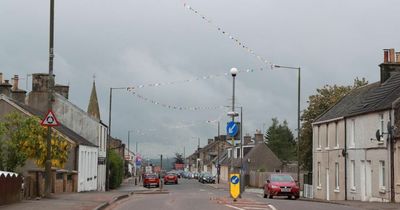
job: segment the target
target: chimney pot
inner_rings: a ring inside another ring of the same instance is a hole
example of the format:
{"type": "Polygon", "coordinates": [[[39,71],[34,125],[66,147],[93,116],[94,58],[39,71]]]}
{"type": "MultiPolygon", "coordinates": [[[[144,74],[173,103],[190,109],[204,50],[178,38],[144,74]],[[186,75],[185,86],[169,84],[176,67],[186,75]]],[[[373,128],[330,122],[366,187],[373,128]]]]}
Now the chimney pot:
{"type": "Polygon", "coordinates": [[[395,63],[395,52],[394,48],[390,48],[392,49],[389,49],[389,63],[395,63]]]}
{"type": "Polygon", "coordinates": [[[400,63],[400,52],[396,52],[395,55],[396,59],[396,63],[400,63]]]}
{"type": "Polygon", "coordinates": [[[388,63],[389,55],[388,56],[389,52],[389,49],[384,49],[384,59],[383,63],[388,63]]]}

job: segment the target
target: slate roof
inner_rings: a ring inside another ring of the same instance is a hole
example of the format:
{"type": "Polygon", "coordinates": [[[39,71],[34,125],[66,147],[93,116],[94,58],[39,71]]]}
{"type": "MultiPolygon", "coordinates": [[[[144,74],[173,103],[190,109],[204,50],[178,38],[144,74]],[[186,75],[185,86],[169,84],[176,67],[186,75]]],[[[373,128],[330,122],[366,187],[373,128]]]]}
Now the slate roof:
{"type": "Polygon", "coordinates": [[[392,108],[392,103],[400,97],[400,73],[392,73],[392,76],[388,80],[383,83],[377,82],[357,88],[351,91],[328,110],[319,117],[314,123],[320,123],[324,121],[331,120],[337,118],[354,116],[367,113],[380,111],[392,108]]]}
{"type": "Polygon", "coordinates": [[[363,113],[374,112],[389,109],[392,107],[392,103],[400,97],[400,73],[395,73],[393,72],[390,78],[383,83],[383,84],[369,92],[365,99],[350,111],[349,115],[358,115],[363,113]]]}
{"type": "Polygon", "coordinates": [[[368,93],[379,86],[379,82],[378,82],[360,87],[353,90],[343,97],[335,104],[325,112],[321,115],[317,119],[314,123],[316,123],[324,121],[342,117],[347,116],[354,107],[361,103],[368,93]]]}
{"type": "MultiPolygon", "coordinates": [[[[53,128],[60,132],[64,135],[66,136],[76,143],[80,145],[90,146],[95,147],[97,147],[98,146],[94,144],[84,138],[70,129],[65,126],[61,124],[60,125],[53,128]]],[[[46,114],[27,105],[14,100],[10,98],[9,99],[9,100],[16,104],[31,114],[36,116],[42,119],[46,114]]]]}

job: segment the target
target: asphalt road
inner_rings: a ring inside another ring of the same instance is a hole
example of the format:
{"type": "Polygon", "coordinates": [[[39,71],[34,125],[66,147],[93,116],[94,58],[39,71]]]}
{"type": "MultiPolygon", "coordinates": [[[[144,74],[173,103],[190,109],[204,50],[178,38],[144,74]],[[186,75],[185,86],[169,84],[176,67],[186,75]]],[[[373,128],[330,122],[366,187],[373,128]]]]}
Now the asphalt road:
{"type": "Polygon", "coordinates": [[[360,209],[341,205],[315,202],[296,200],[289,200],[284,198],[272,199],[268,199],[262,198],[262,195],[255,193],[244,193],[241,199],[234,203],[229,197],[229,192],[222,189],[216,189],[207,184],[202,184],[194,180],[190,180],[180,179],[178,185],[168,185],[164,187],[170,192],[167,194],[137,194],[115,203],[106,209],[130,210],[132,209],[155,210],[228,210],[248,210],[252,209],[259,210],[358,210],[360,209]]]}

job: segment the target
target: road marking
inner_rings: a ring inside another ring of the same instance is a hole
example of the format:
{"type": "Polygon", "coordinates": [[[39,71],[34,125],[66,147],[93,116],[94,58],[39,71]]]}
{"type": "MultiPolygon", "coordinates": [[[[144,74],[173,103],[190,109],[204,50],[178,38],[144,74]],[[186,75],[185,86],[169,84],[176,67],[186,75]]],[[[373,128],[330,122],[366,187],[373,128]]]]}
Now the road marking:
{"type": "Polygon", "coordinates": [[[207,190],[201,189],[200,188],[200,192],[203,192],[207,190]]]}
{"type": "Polygon", "coordinates": [[[270,210],[277,210],[273,205],[269,204],[268,206],[272,209],[270,210]]]}
{"type": "Polygon", "coordinates": [[[245,209],[233,206],[226,204],[225,206],[235,209],[240,210],[245,210],[245,209]]]}

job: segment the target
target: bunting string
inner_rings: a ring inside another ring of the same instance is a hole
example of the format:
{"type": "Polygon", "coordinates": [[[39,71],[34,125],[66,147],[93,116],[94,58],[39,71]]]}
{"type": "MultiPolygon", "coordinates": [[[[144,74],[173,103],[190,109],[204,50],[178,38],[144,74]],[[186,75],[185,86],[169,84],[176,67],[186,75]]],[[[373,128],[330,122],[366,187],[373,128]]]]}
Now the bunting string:
{"type": "Polygon", "coordinates": [[[135,92],[130,89],[128,89],[133,95],[142,100],[148,102],[153,103],[151,104],[162,106],[162,107],[174,110],[189,111],[194,111],[213,110],[226,108],[223,106],[208,106],[204,107],[200,106],[186,106],[172,105],[160,102],[142,95],[135,92]]]}
{"type": "MultiPolygon", "coordinates": [[[[204,80],[214,79],[222,77],[230,76],[230,73],[226,72],[227,73],[217,74],[213,74],[195,77],[190,79],[180,80],[168,82],[161,82],[145,84],[138,85],[130,87],[127,87],[127,90],[130,91],[136,89],[136,90],[139,89],[151,87],[159,87],[167,85],[172,85],[185,83],[189,83],[197,81],[204,80]]],[[[266,69],[261,67],[262,68],[252,69],[254,68],[240,69],[239,68],[238,73],[252,73],[260,71],[264,71],[266,69]]]]}
{"type": "Polygon", "coordinates": [[[244,50],[251,55],[255,57],[266,66],[270,66],[271,70],[273,68],[274,64],[259,54],[257,53],[251,48],[238,38],[222,28],[222,27],[218,25],[213,21],[209,18],[201,13],[196,9],[194,8],[185,1],[183,1],[184,8],[188,9],[190,11],[194,14],[198,16],[207,23],[211,25],[215,28],[223,35],[233,41],[236,45],[244,50]]]}

